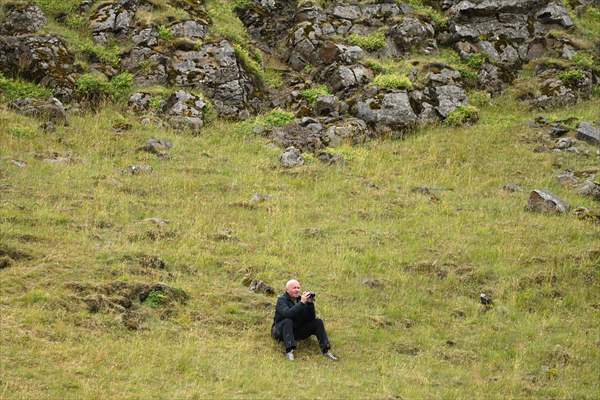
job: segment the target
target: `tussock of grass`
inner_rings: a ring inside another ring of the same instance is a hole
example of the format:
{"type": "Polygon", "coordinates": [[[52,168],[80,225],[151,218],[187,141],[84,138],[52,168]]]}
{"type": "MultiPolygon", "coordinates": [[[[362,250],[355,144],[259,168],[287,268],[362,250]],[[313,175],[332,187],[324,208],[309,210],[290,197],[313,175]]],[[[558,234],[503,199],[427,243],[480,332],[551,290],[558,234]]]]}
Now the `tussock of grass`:
{"type": "Polygon", "coordinates": [[[405,75],[393,74],[384,74],[382,75],[377,75],[373,80],[372,84],[381,88],[388,89],[412,89],[412,83],[409,78],[405,75]]]}
{"type": "Polygon", "coordinates": [[[312,87],[304,90],[299,93],[303,98],[307,100],[309,104],[314,104],[319,96],[331,95],[330,89],[325,85],[317,85],[319,86],[312,87]]]}
{"type": "Polygon", "coordinates": [[[352,34],[347,38],[348,43],[358,46],[367,51],[376,51],[381,49],[385,47],[386,43],[385,30],[379,30],[368,35],[364,35],[352,34]]]}

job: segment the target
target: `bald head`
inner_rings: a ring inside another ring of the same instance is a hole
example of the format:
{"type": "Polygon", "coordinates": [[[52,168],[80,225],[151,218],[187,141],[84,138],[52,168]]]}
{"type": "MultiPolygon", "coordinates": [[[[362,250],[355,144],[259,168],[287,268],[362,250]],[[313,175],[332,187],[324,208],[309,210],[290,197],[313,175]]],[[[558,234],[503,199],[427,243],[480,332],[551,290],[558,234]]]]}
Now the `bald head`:
{"type": "Polygon", "coordinates": [[[288,295],[293,298],[297,298],[300,297],[300,284],[297,280],[293,279],[290,279],[286,284],[285,288],[288,295]]]}

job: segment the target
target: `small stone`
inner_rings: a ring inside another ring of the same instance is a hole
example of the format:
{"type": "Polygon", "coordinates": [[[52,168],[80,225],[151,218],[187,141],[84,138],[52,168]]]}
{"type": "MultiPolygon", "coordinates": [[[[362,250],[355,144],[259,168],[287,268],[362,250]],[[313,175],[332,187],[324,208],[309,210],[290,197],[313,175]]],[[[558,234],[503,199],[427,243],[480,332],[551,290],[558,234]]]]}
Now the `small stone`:
{"type": "Polygon", "coordinates": [[[569,187],[574,185],[577,183],[577,179],[572,171],[568,170],[561,173],[556,177],[559,183],[563,186],[569,187]]]}
{"type": "Polygon", "coordinates": [[[344,164],[345,162],[344,158],[340,155],[338,154],[334,154],[327,152],[320,152],[317,156],[318,160],[328,165],[337,165],[344,164]]]}
{"type": "Polygon", "coordinates": [[[299,150],[295,146],[287,147],[280,157],[280,161],[283,167],[290,168],[300,166],[304,164],[304,160],[299,150]]]}
{"type": "Polygon", "coordinates": [[[275,294],[275,290],[269,285],[267,284],[263,281],[254,279],[253,281],[252,279],[250,286],[249,285],[249,290],[254,292],[257,293],[262,293],[266,294],[271,295],[275,294]]]}
{"type": "Polygon", "coordinates": [[[23,168],[27,166],[27,162],[20,160],[10,160],[10,162],[14,165],[19,168],[23,168]]]}
{"type": "Polygon", "coordinates": [[[136,175],[150,174],[153,170],[151,166],[143,164],[138,164],[140,165],[131,165],[122,171],[124,175],[125,174],[136,175]]]}
{"type": "Polygon", "coordinates": [[[574,144],[574,140],[568,137],[558,139],[555,143],[555,149],[558,149],[563,150],[569,148],[574,144]]]}
{"type": "Polygon", "coordinates": [[[502,189],[505,191],[510,192],[518,192],[522,191],[522,187],[517,184],[513,183],[509,183],[505,185],[504,185],[502,189]]]}
{"type": "Polygon", "coordinates": [[[381,280],[373,278],[364,278],[361,283],[366,286],[373,289],[379,288],[383,287],[383,283],[381,280]]]}
{"type": "Polygon", "coordinates": [[[551,193],[546,191],[539,190],[535,190],[531,192],[528,202],[527,209],[532,212],[551,213],[555,213],[560,214],[569,212],[570,207],[567,203],[562,200],[551,193]]]}
{"type": "Polygon", "coordinates": [[[271,196],[269,195],[265,195],[257,193],[255,193],[251,196],[250,201],[251,204],[261,203],[267,201],[271,199],[271,196]]]}
{"type": "Polygon", "coordinates": [[[164,139],[158,139],[150,138],[146,144],[138,149],[139,150],[148,152],[156,155],[160,157],[166,156],[166,150],[167,150],[173,147],[172,143],[168,140],[164,139]]]}
{"type": "Polygon", "coordinates": [[[147,223],[152,223],[158,226],[163,226],[169,224],[169,221],[158,217],[152,217],[144,219],[140,222],[147,223]]]}
{"type": "Polygon", "coordinates": [[[587,180],[577,188],[577,193],[583,196],[590,197],[597,201],[600,201],[600,183],[589,180],[587,180]]]}

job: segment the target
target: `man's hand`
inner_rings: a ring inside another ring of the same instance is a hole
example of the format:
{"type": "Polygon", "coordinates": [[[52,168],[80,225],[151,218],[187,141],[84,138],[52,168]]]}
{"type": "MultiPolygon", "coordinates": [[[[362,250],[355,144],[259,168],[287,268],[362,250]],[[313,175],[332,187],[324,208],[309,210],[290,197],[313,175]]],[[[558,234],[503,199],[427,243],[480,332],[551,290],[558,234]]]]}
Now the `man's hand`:
{"type": "Polygon", "coordinates": [[[305,291],[301,296],[301,303],[306,304],[308,302],[312,302],[312,299],[309,298],[309,291],[305,291]]]}

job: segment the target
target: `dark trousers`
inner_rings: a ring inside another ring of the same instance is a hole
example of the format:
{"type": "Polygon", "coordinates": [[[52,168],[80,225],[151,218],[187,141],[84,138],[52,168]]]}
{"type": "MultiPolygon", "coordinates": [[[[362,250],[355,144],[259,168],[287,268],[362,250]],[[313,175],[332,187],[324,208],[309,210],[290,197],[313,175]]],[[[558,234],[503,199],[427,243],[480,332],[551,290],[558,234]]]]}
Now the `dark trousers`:
{"type": "Polygon", "coordinates": [[[291,319],[284,319],[272,327],[272,336],[279,341],[283,341],[287,352],[296,348],[296,340],[304,340],[314,334],[317,338],[322,352],[326,352],[330,349],[330,345],[323,321],[317,318],[301,324],[297,324],[291,319]]]}

